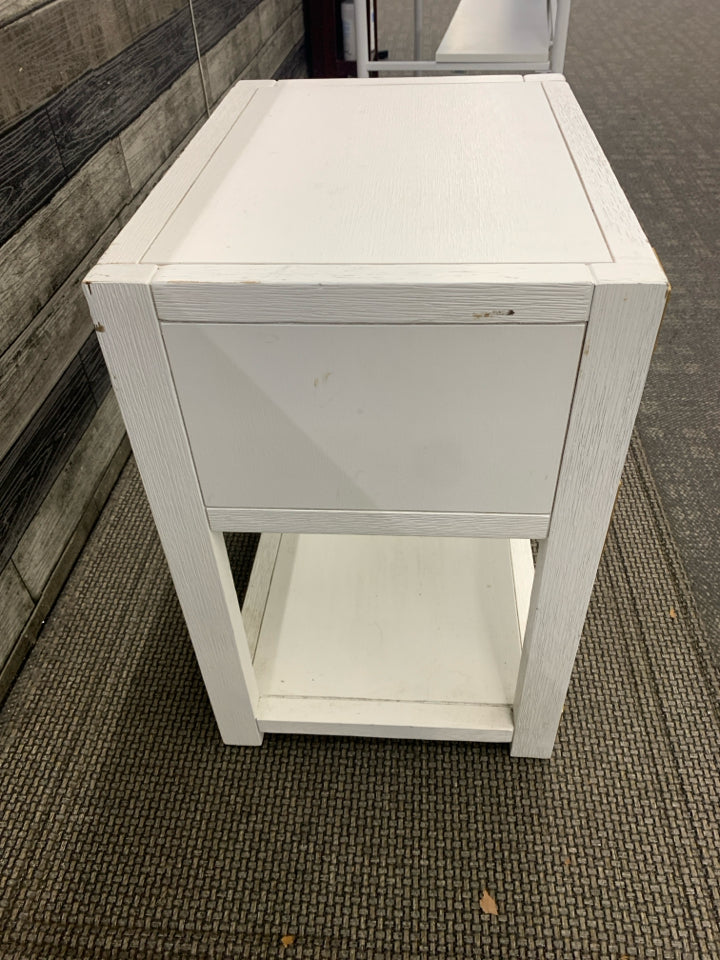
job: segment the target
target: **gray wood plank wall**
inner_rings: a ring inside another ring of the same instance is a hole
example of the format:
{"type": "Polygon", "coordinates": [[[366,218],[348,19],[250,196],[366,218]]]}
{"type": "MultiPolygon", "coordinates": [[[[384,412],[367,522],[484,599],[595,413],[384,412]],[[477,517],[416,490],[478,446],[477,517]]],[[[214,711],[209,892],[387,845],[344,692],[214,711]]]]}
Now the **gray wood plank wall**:
{"type": "Polygon", "coordinates": [[[0,700],[6,694],[131,451],[79,286],[83,276],[140,204],[159,177],[237,78],[306,76],[302,0],[53,0],[8,0],[0,5],[0,700]]]}

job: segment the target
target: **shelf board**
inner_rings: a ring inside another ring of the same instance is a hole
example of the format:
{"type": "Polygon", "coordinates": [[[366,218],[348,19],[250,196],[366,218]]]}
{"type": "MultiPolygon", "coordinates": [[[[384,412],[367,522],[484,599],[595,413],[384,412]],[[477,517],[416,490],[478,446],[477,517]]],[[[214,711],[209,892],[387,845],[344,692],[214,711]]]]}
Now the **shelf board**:
{"type": "Polygon", "coordinates": [[[262,730],[503,741],[512,737],[512,703],[520,658],[522,621],[532,579],[532,562],[527,541],[446,538],[320,535],[284,535],[281,539],[264,609],[254,662],[260,696],[257,715],[262,730]]]}
{"type": "Polygon", "coordinates": [[[434,57],[439,62],[515,62],[543,63],[549,60],[550,38],[546,2],[542,0],[461,0],[434,57]]]}

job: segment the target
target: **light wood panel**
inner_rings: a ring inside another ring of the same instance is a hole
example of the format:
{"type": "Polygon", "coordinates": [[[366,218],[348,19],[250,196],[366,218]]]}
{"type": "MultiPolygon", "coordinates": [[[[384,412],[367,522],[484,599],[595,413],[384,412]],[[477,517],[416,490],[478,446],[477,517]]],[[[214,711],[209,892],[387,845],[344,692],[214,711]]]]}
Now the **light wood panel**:
{"type": "Polygon", "coordinates": [[[9,561],[0,572],[0,670],[8,658],[15,642],[32,612],[34,605],[33,600],[13,564],[9,561]]]}

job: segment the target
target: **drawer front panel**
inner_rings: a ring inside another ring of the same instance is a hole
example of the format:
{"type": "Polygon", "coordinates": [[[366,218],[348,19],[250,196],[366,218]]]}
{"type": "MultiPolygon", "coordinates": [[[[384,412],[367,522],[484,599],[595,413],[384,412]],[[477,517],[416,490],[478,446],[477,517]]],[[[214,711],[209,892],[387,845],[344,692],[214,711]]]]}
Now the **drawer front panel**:
{"type": "Polygon", "coordinates": [[[210,507],[257,509],[306,509],[469,512],[543,514],[551,509],[584,332],[583,324],[389,325],[166,323],[162,328],[205,503],[210,507]]]}

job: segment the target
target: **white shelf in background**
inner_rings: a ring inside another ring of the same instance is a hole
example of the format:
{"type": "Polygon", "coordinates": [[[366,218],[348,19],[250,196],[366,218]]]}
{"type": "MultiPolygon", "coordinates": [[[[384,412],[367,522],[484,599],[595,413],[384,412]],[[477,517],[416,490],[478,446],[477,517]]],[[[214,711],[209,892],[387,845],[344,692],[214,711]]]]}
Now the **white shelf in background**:
{"type": "Polygon", "coordinates": [[[512,62],[516,61],[544,63],[549,60],[550,39],[547,9],[545,0],[461,0],[437,51],[435,59],[439,62],[512,62]]]}
{"type": "Polygon", "coordinates": [[[511,740],[513,727],[511,709],[522,648],[517,609],[524,610],[532,580],[528,542],[481,539],[321,535],[284,535],[280,543],[254,661],[260,697],[257,712],[260,730],[480,740],[511,740]]]}

